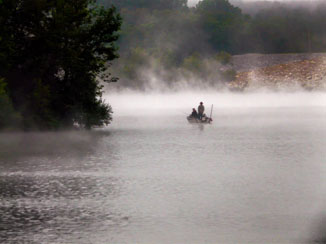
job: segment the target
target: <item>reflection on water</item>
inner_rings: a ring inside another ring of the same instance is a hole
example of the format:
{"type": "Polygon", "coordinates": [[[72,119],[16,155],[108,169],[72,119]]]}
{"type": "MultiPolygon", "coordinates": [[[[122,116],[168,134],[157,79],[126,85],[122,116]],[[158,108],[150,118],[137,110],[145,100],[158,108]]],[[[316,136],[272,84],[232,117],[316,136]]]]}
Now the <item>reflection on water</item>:
{"type": "Polygon", "coordinates": [[[107,198],[109,196],[115,196],[119,191],[116,186],[117,180],[113,178],[108,178],[106,182],[100,179],[88,177],[42,177],[20,176],[12,176],[2,177],[0,185],[1,189],[0,195],[2,200],[1,201],[0,213],[1,217],[0,224],[0,238],[2,242],[8,242],[17,240],[32,241],[39,243],[45,239],[47,243],[60,241],[65,242],[69,240],[67,235],[75,235],[75,238],[82,238],[86,240],[77,243],[89,243],[87,232],[91,229],[100,230],[105,226],[116,226],[124,225],[127,220],[119,211],[114,211],[107,198]]]}
{"type": "Polygon", "coordinates": [[[97,145],[101,138],[111,135],[109,131],[83,132],[76,132],[65,132],[31,133],[4,133],[0,135],[0,157],[6,159],[11,158],[37,156],[49,156],[49,157],[66,155],[83,156],[93,152],[97,147],[97,145]]]}
{"type": "Polygon", "coordinates": [[[213,125],[188,125],[184,116],[118,116],[110,128],[93,132],[76,132],[9,134],[0,134],[0,243],[7,243],[171,243],[312,243],[325,240],[322,211],[326,205],[325,185],[326,112],[324,108],[286,109],[275,108],[271,109],[240,109],[216,110],[213,125]]]}
{"type": "Polygon", "coordinates": [[[119,194],[120,179],[110,175],[102,175],[101,171],[111,167],[117,156],[113,140],[108,140],[110,133],[106,131],[97,131],[93,132],[30,133],[24,134],[1,134],[0,139],[0,217],[0,243],[15,243],[19,241],[26,241],[26,243],[65,243],[69,241],[76,243],[90,243],[89,229],[103,231],[103,226],[124,226],[128,218],[111,206],[110,200],[119,194]],[[69,239],[72,234],[72,240],[69,239]]]}

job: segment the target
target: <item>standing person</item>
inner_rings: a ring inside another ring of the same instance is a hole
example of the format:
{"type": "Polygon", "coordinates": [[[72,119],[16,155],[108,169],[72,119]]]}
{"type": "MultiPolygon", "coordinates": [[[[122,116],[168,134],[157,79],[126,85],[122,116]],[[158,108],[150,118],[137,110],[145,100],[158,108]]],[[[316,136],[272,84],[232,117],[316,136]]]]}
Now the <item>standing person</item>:
{"type": "Polygon", "coordinates": [[[200,105],[198,107],[198,115],[199,119],[202,119],[205,109],[204,104],[203,106],[203,102],[200,102],[200,105]]]}

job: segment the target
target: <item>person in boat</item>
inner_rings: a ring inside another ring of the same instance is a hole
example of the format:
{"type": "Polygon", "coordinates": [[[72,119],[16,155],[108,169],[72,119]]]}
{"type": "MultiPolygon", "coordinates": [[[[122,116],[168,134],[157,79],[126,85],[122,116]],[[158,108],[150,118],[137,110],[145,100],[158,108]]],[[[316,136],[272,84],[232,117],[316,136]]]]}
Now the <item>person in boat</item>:
{"type": "Polygon", "coordinates": [[[192,112],[190,116],[197,119],[198,118],[198,114],[195,108],[194,109],[193,107],[192,112]]]}
{"type": "Polygon", "coordinates": [[[200,102],[200,105],[198,107],[198,118],[201,120],[203,116],[205,109],[204,104],[203,106],[203,102],[200,102]]]}

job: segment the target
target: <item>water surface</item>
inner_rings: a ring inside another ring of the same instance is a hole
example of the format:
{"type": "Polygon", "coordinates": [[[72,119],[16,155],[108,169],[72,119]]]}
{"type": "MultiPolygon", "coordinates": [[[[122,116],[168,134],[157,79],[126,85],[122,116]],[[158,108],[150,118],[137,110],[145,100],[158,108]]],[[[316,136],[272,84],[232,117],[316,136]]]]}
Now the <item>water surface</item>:
{"type": "Polygon", "coordinates": [[[89,132],[79,132],[4,134],[0,135],[0,243],[92,243],[96,244],[109,243],[306,243],[321,240],[324,222],[323,212],[326,205],[326,152],[326,107],[309,106],[305,107],[243,108],[218,108],[214,110],[214,124],[201,126],[188,124],[181,109],[171,115],[164,109],[154,115],[149,113],[137,114],[117,113],[113,124],[107,128],[89,132]]]}

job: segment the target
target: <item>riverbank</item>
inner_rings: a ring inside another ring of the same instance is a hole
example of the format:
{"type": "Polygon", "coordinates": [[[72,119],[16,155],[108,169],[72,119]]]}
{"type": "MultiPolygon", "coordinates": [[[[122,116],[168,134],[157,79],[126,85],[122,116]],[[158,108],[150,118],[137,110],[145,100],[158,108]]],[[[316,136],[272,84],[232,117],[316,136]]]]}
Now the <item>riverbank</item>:
{"type": "Polygon", "coordinates": [[[229,89],[235,91],[253,90],[257,89],[280,90],[296,90],[301,89],[305,90],[326,91],[326,54],[320,53],[314,54],[269,54],[265,55],[257,54],[237,55],[233,57],[233,67],[237,72],[236,79],[228,84],[229,89]]]}

